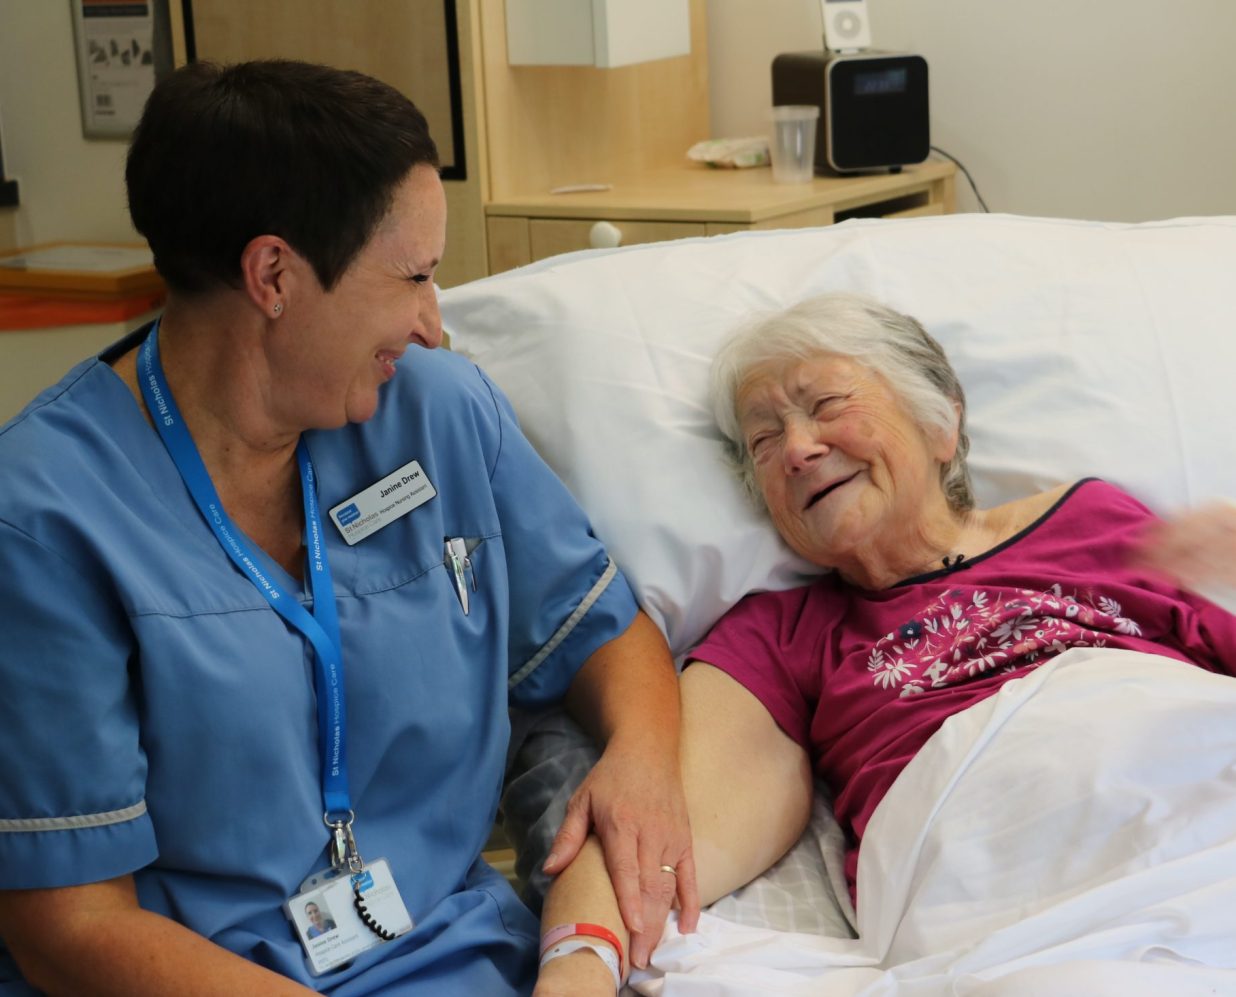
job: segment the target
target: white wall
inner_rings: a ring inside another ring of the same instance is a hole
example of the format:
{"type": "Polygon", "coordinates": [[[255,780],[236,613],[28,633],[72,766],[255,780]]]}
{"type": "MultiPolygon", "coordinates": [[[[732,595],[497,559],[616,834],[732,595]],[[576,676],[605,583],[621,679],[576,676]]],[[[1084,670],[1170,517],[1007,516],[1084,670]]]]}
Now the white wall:
{"type": "Polygon", "coordinates": [[[72,22],[68,0],[0,0],[0,128],[6,177],[19,180],[20,207],[1,210],[0,239],[19,245],[62,239],[114,241],[141,241],[128,222],[123,183],[125,141],[82,138],[72,22]]]}
{"type": "MultiPolygon", "coordinates": [[[[991,210],[1025,214],[1131,221],[1199,214],[1236,214],[1236,3],[1231,0],[1181,0],[1168,4],[1146,0],[867,0],[875,46],[921,54],[929,61],[933,142],[965,162],[991,210]]],[[[771,97],[770,64],[777,52],[822,48],[819,0],[708,0],[713,135],[720,137],[759,133],[771,97]]],[[[977,203],[959,174],[959,210],[977,210],[977,203]]]]}

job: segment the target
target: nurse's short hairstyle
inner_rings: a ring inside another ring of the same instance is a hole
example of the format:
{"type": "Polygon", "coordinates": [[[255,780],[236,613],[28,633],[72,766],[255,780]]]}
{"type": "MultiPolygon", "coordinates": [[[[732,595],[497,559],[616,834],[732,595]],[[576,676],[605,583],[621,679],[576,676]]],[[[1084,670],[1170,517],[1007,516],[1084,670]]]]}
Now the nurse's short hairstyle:
{"type": "Polygon", "coordinates": [[[241,252],[252,239],[265,233],[282,237],[311,264],[323,288],[332,289],[392,206],[395,190],[416,165],[438,166],[437,152],[423,115],[408,98],[387,84],[360,73],[294,61],[270,60],[222,66],[205,62],[190,63],[158,82],[146,104],[127,155],[126,180],[131,221],[151,245],[157,270],[173,290],[188,294],[241,284],[241,252]]]}
{"type": "Polygon", "coordinates": [[[737,330],[720,349],[711,366],[712,400],[715,420],[730,443],[735,469],[753,497],[761,498],[755,479],[753,460],[741,432],[736,407],[738,390],[755,367],[768,361],[805,360],[827,355],[847,357],[882,376],[913,418],[923,426],[947,434],[956,430],[958,439],[954,457],[940,469],[941,486],[952,510],[965,513],[975,506],[966,460],[969,449],[964,391],[940,344],[916,320],[865,296],[846,293],[829,293],[805,300],[784,311],[755,319],[737,330]]]}

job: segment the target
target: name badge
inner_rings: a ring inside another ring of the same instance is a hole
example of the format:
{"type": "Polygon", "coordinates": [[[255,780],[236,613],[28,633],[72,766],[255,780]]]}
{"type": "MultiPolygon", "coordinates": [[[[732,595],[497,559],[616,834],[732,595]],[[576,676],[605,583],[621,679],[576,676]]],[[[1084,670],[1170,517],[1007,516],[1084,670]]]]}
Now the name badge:
{"type": "Polygon", "coordinates": [[[329,510],[329,514],[348,545],[353,545],[435,497],[437,492],[418,462],[414,460],[352,497],[329,510]]]}
{"type": "Polygon", "coordinates": [[[412,930],[413,922],[400,896],[385,859],[380,859],[354,875],[333,876],[329,874],[312,877],[302,885],[302,892],[285,903],[284,910],[304,948],[311,972],[319,975],[352,960],[361,953],[412,930]]]}

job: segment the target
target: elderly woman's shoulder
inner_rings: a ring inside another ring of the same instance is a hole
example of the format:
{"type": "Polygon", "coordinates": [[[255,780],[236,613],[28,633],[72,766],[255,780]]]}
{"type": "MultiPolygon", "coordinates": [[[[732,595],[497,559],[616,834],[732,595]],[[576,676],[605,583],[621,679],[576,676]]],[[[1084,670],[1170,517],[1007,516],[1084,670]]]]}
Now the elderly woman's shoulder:
{"type": "Polygon", "coordinates": [[[836,572],[828,571],[804,583],[781,589],[760,590],[746,593],[724,613],[722,618],[735,619],[754,617],[764,619],[775,619],[793,622],[804,616],[817,620],[823,615],[844,615],[853,591],[836,572]]]}
{"type": "Polygon", "coordinates": [[[989,511],[992,518],[1000,520],[1006,532],[1013,533],[1024,529],[1051,512],[1070,497],[1087,482],[1098,479],[1085,479],[1082,481],[1065,483],[1034,494],[1009,501],[994,507],[989,511]]]}
{"type": "Polygon", "coordinates": [[[1007,536],[1021,533],[1050,517],[1065,506],[1082,507],[1080,511],[1098,514],[1124,511],[1140,516],[1152,514],[1144,504],[1114,483],[1095,477],[1088,477],[1072,482],[1068,482],[1022,498],[1012,500],[988,510],[989,521],[997,532],[1007,536]]]}

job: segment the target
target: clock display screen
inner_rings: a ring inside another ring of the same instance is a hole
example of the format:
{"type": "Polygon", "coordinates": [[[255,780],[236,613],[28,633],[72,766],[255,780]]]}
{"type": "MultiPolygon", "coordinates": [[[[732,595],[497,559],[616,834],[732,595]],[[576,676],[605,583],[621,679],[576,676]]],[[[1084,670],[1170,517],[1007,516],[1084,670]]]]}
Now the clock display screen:
{"type": "Polygon", "coordinates": [[[853,91],[856,96],[885,95],[905,93],[908,81],[908,70],[903,66],[875,71],[859,72],[853,75],[853,91]]]}

